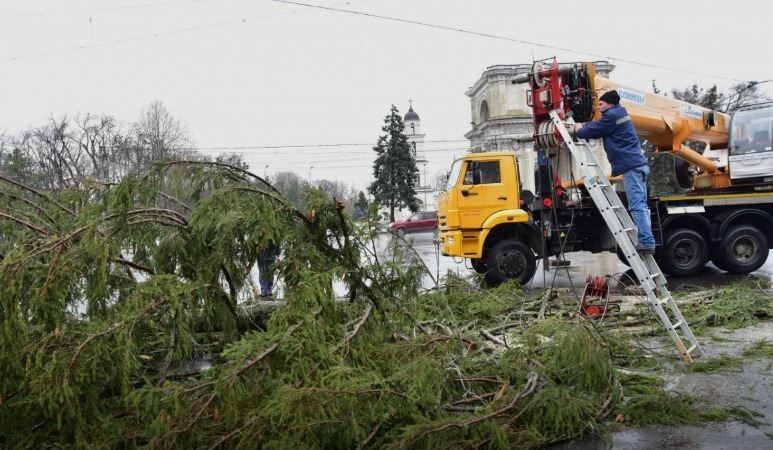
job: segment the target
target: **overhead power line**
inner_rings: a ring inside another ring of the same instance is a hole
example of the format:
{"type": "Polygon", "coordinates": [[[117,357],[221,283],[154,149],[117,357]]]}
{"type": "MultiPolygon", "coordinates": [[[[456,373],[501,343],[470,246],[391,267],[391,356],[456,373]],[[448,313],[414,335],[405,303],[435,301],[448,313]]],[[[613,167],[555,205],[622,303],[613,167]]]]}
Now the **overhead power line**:
{"type": "Polygon", "coordinates": [[[652,68],[693,75],[739,82],[746,81],[740,79],[680,69],[628,59],[556,46],[539,42],[465,29],[463,28],[425,22],[416,20],[383,15],[333,7],[286,0],[270,0],[275,2],[305,7],[384,20],[455,32],[487,38],[512,42],[543,48],[606,59],[652,68]]]}
{"type": "MultiPolygon", "coordinates": [[[[686,70],[602,54],[577,50],[528,40],[470,30],[462,28],[396,17],[345,9],[336,7],[338,5],[347,5],[366,2],[375,0],[356,0],[344,2],[330,6],[312,4],[287,0],[270,0],[273,2],[323,10],[403,23],[466,34],[481,37],[511,42],[543,48],[568,52],[576,54],[589,56],[674,72],[738,82],[749,82],[741,79],[700,72],[686,70]]],[[[256,20],[295,13],[295,10],[285,13],[281,13],[237,19],[141,35],[99,43],[89,44],[60,49],[1,58],[0,62],[15,61],[38,57],[86,50],[137,41],[190,32],[205,30],[230,25],[236,25],[256,20]]],[[[202,2],[207,0],[181,0],[181,1],[155,5],[167,5],[202,2]]],[[[102,11],[125,8],[132,8],[132,6],[103,8],[102,11]]],[[[142,4],[133,7],[149,7],[154,4],[142,4]]]]}
{"type": "Polygon", "coordinates": [[[153,3],[147,3],[131,5],[125,5],[112,7],[96,8],[85,11],[71,12],[67,11],[49,12],[39,12],[17,13],[0,15],[0,19],[13,18],[53,17],[60,16],[81,15],[85,13],[89,13],[109,12],[162,7],[208,2],[214,1],[212,0],[180,0],[176,1],[153,3]]]}
{"type": "MultiPolygon", "coordinates": [[[[285,11],[287,12],[276,13],[221,21],[207,24],[195,25],[187,27],[156,32],[152,33],[132,36],[130,37],[69,47],[0,58],[0,62],[7,62],[24,60],[34,58],[81,51],[123,44],[131,42],[153,39],[180,34],[207,30],[232,25],[240,25],[249,22],[286,15],[294,14],[298,11],[285,11]]],[[[348,5],[356,3],[368,2],[373,0],[355,0],[339,3],[337,5],[348,5]]]]}
{"type": "MultiPolygon", "coordinates": [[[[283,145],[256,145],[236,146],[228,147],[212,146],[192,147],[187,149],[192,150],[199,151],[206,150],[215,150],[219,151],[236,150],[265,149],[305,148],[341,147],[356,146],[367,146],[372,147],[376,144],[370,141],[369,143],[339,143],[317,144],[305,144],[283,145]]],[[[424,143],[441,143],[464,142],[468,142],[468,139],[444,139],[442,140],[425,140],[424,143]]]]}

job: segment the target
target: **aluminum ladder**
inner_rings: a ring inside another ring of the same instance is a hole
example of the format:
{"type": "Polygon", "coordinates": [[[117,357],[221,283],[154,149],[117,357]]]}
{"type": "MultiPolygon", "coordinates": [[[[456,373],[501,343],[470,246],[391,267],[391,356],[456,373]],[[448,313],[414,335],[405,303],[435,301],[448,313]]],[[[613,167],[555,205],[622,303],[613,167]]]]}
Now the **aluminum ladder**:
{"type": "MultiPolygon", "coordinates": [[[[640,255],[636,250],[637,230],[635,225],[601,167],[586,141],[580,138],[576,143],[555,110],[550,112],[552,122],[575,159],[579,162],[582,179],[590,195],[616,241],[629,263],[647,296],[650,306],[665,327],[675,344],[679,353],[686,363],[691,363],[693,352],[703,353],[687,322],[666,287],[666,280],[652,254],[640,255]]],[[[570,118],[564,123],[570,126],[574,126],[574,120],[570,118]]]]}

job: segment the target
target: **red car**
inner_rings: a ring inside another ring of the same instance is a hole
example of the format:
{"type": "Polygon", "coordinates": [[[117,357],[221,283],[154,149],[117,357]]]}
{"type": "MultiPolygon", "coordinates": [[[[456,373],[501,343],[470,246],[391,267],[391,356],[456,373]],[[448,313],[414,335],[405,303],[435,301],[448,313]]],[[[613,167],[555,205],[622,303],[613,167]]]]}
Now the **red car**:
{"type": "Polygon", "coordinates": [[[396,234],[401,237],[410,232],[433,231],[437,230],[437,211],[421,211],[414,214],[404,221],[396,221],[389,224],[388,228],[389,232],[396,234]]]}

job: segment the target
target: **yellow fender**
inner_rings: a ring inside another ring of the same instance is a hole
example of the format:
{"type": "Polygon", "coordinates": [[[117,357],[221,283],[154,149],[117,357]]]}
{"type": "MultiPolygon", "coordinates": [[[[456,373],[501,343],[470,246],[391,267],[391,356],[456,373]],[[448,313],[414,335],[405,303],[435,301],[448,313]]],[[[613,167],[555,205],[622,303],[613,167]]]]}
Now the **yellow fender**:
{"type": "Polygon", "coordinates": [[[488,235],[492,229],[501,224],[510,223],[524,223],[530,220],[529,214],[524,210],[515,208],[498,211],[487,218],[483,223],[478,244],[477,254],[482,256],[483,245],[486,240],[488,235]]]}

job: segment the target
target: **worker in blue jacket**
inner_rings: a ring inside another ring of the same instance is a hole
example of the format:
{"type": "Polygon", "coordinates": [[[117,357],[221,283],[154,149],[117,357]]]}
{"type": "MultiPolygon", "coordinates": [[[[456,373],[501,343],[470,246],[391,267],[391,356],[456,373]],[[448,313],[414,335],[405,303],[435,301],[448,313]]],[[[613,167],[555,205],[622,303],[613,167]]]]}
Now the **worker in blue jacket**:
{"type": "Polygon", "coordinates": [[[655,241],[651,230],[650,215],[648,207],[647,182],[649,171],[647,161],[643,154],[639,139],[630,117],[624,107],[619,105],[620,96],[614,89],[603,94],[598,100],[599,108],[602,114],[599,120],[583,124],[575,124],[575,133],[578,138],[589,139],[603,138],[604,148],[612,169],[612,175],[616,176],[622,174],[629,208],[638,231],[638,244],[636,248],[639,253],[653,253],[655,248],[655,241]]]}

